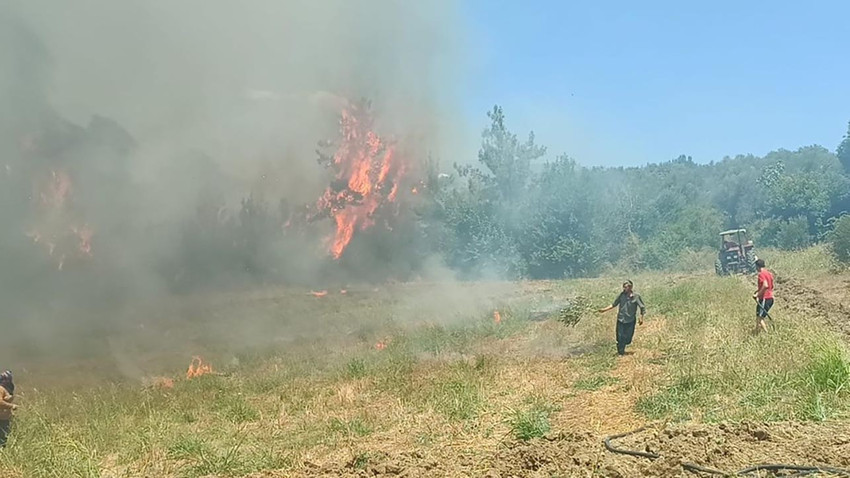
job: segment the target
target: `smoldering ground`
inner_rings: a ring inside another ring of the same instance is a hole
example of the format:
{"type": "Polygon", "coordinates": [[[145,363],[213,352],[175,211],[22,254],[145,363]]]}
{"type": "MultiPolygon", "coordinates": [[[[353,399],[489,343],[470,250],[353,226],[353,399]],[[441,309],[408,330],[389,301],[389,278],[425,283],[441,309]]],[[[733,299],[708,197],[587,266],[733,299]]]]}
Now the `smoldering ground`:
{"type": "MultiPolygon", "coordinates": [[[[454,127],[450,110],[462,64],[457,14],[453,2],[254,1],[249,3],[85,0],[61,7],[52,1],[3,1],[0,13],[0,163],[2,237],[0,279],[5,340],[46,344],[70,332],[121,321],[127,309],[201,286],[224,287],[293,283],[304,286],[343,280],[334,275],[341,262],[328,259],[326,240],[335,230],[332,217],[316,221],[284,239],[264,240],[263,231],[279,228],[300,206],[315,203],[333,177],[316,162],[316,142],[338,135],[340,109],[349,101],[367,97],[374,104],[376,127],[385,135],[403,139],[412,161],[450,151],[454,127]]],[[[355,268],[402,270],[410,267],[380,263],[400,257],[368,253],[349,263],[355,268]]]]}

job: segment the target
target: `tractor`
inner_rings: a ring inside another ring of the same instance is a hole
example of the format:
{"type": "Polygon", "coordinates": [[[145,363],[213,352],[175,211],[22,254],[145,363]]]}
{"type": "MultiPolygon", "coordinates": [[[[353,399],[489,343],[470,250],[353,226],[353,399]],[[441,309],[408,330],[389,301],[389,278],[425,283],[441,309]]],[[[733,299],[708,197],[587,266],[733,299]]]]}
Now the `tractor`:
{"type": "Polygon", "coordinates": [[[721,239],[721,248],[715,263],[715,270],[718,275],[725,275],[739,273],[756,273],[755,261],[758,259],[755,253],[753,242],[749,240],[745,229],[732,229],[720,233],[721,239]]]}

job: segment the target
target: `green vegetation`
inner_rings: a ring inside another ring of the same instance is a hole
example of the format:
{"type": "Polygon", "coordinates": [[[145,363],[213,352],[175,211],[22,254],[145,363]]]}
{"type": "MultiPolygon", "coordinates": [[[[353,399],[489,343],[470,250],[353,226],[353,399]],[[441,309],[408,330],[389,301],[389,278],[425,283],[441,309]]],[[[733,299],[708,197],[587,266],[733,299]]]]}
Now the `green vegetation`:
{"type": "MultiPolygon", "coordinates": [[[[823,334],[821,325],[809,315],[776,314],[777,328],[765,336],[752,337],[754,318],[749,306],[747,291],[738,280],[702,281],[697,288],[690,284],[682,284],[666,290],[653,299],[663,304],[669,323],[668,336],[664,340],[666,378],[656,393],[641,397],[637,404],[638,410],[652,418],[666,418],[676,420],[774,420],[811,418],[811,397],[816,396],[820,401],[825,395],[847,397],[846,389],[848,358],[843,344],[836,337],[823,334]]],[[[847,408],[832,400],[819,405],[821,415],[832,418],[846,416],[847,408]]]]}
{"type": "Polygon", "coordinates": [[[832,248],[838,260],[844,263],[850,263],[850,217],[846,216],[843,216],[836,221],[835,220],[834,229],[829,237],[832,248]]]}
{"type": "MultiPolygon", "coordinates": [[[[584,168],[567,156],[545,160],[546,148],[535,145],[533,133],[522,143],[507,128],[504,112],[497,106],[488,114],[492,124],[483,132],[479,167],[458,167],[456,176],[433,191],[443,236],[437,241],[451,266],[473,277],[482,268],[491,268],[516,277],[549,278],[595,275],[611,266],[633,270],[687,268],[690,261],[716,255],[721,229],[744,227],[751,232],[758,249],[800,250],[823,240],[846,208],[850,182],[839,156],[820,146],[774,151],[763,157],[739,156],[701,165],[684,155],[672,161],[635,168],[584,168]]],[[[846,139],[838,153],[846,153],[846,139]]]]}
{"type": "Polygon", "coordinates": [[[550,431],[551,427],[549,419],[550,415],[556,410],[556,407],[534,400],[531,405],[526,408],[513,411],[510,416],[508,422],[514,437],[519,440],[526,441],[543,436],[550,431]]]}

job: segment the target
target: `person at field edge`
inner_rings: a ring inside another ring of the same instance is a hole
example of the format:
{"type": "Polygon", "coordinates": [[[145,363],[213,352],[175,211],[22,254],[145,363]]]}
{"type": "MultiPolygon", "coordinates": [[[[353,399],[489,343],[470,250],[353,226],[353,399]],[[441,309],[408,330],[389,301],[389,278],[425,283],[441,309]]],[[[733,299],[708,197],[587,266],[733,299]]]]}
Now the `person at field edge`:
{"type": "Polygon", "coordinates": [[[598,313],[604,313],[616,307],[619,307],[616,326],[616,335],[618,355],[625,355],[625,346],[631,344],[635,329],[635,325],[636,319],[638,324],[642,325],[646,309],[641,296],[633,291],[633,284],[631,280],[628,280],[623,283],[623,290],[617,297],[610,306],[600,309],[598,313]],[[639,319],[636,318],[638,307],[640,310],[640,315],[639,319]]]}
{"type": "Polygon", "coordinates": [[[0,448],[5,446],[10,429],[12,416],[12,412],[18,408],[13,402],[14,385],[11,371],[7,370],[0,374],[0,448]]]}
{"type": "Polygon", "coordinates": [[[765,319],[774,302],[774,296],[773,292],[774,286],[774,278],[772,274],[765,266],[765,261],[760,258],[756,260],[756,268],[758,272],[757,284],[758,290],[753,294],[753,298],[757,300],[756,311],[756,320],[757,318],[755,333],[759,333],[760,330],[767,331],[765,319]]]}

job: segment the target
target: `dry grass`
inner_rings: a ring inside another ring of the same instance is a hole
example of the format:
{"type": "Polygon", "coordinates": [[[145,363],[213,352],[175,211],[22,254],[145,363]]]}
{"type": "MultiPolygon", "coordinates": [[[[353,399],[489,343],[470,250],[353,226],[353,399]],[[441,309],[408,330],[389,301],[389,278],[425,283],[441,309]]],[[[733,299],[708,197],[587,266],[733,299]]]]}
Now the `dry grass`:
{"type": "MultiPolygon", "coordinates": [[[[216,299],[213,306],[199,299],[135,312],[145,317],[146,333],[132,338],[121,328],[121,347],[92,348],[92,369],[50,368],[51,362],[42,360],[18,375],[20,411],[9,446],[0,456],[2,476],[143,476],[176,477],[277,475],[332,463],[349,463],[355,468],[384,452],[412,451],[473,457],[496,450],[506,442],[564,431],[611,433],[635,428],[649,420],[750,420],[843,418],[850,407],[846,348],[817,320],[788,320],[777,307],[775,317],[781,326],[768,336],[752,337],[751,285],[738,278],[644,274],[633,278],[651,311],[646,323],[638,328],[631,355],[618,359],[612,342],[614,314],[585,316],[575,327],[527,320],[535,308],[581,294],[602,308],[616,295],[622,277],[563,282],[465,285],[463,291],[435,305],[443,287],[431,284],[417,290],[411,285],[316,298],[307,291],[274,291],[216,299]],[[187,380],[181,377],[194,353],[202,353],[221,374],[187,380]],[[115,378],[115,366],[128,358],[139,379],[115,378]],[[174,379],[171,389],[140,377],[168,376],[174,379]],[[160,334],[168,337],[150,352],[141,352],[160,334]],[[500,309],[502,321],[494,324],[493,308],[500,309]],[[167,319],[177,309],[181,322],[167,319]]],[[[17,350],[23,363],[26,350],[17,350]]]]}

